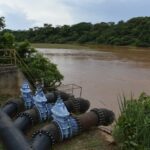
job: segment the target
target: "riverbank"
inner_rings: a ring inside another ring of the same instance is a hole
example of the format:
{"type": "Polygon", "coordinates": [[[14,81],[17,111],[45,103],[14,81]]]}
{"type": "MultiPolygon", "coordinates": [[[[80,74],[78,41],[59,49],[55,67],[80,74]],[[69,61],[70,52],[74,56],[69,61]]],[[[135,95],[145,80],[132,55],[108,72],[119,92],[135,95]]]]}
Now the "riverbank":
{"type": "Polygon", "coordinates": [[[50,48],[65,49],[74,49],[78,50],[81,49],[85,49],[89,50],[90,49],[99,50],[103,50],[107,51],[112,50],[110,51],[115,50],[137,50],[135,51],[140,50],[138,51],[143,50],[149,50],[150,52],[150,48],[141,47],[127,46],[118,46],[106,45],[90,44],[74,44],[76,43],[72,44],[58,44],[42,43],[32,43],[31,45],[35,48],[50,48]]]}

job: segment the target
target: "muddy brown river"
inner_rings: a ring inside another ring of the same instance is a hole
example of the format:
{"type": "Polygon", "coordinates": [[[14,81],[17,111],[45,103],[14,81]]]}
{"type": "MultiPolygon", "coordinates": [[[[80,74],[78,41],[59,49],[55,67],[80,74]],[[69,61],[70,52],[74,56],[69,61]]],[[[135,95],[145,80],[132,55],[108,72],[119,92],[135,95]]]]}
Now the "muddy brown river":
{"type": "Polygon", "coordinates": [[[63,83],[66,84],[74,83],[83,87],[82,97],[90,100],[91,104],[91,107],[106,107],[113,110],[117,115],[119,112],[118,101],[118,97],[124,94],[126,97],[130,98],[132,94],[135,97],[139,96],[141,92],[145,92],[150,94],[150,49],[126,49],[118,48],[95,50],[87,50],[81,49],[83,50],[67,49],[46,49],[42,48],[37,50],[44,54],[47,58],[59,66],[57,67],[64,76],[64,80],[63,83]]]}

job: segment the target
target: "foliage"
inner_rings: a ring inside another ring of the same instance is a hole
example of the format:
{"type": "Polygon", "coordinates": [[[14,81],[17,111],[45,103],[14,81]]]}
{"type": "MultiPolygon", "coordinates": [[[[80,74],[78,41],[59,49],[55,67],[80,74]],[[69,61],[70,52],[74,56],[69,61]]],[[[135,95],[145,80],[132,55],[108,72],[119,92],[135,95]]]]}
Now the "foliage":
{"type": "Polygon", "coordinates": [[[9,54],[7,49],[13,49],[14,48],[14,44],[15,38],[12,33],[6,32],[2,33],[0,33],[0,49],[4,49],[4,51],[0,51],[0,58],[1,56],[0,63],[4,64],[2,63],[6,64],[4,63],[10,63],[10,60],[6,59],[2,59],[2,57],[8,57],[11,55],[9,54]]]}
{"type": "Polygon", "coordinates": [[[0,35],[0,48],[6,48],[4,49],[14,48],[14,46],[15,38],[13,34],[8,32],[1,32],[0,35]]]}
{"type": "Polygon", "coordinates": [[[51,62],[47,59],[42,56],[44,55],[40,55],[35,49],[31,47],[30,43],[27,41],[23,41],[25,42],[18,43],[16,47],[16,48],[18,55],[19,58],[17,59],[20,59],[21,63],[20,67],[29,80],[33,82],[38,81],[43,81],[45,86],[53,88],[55,88],[55,86],[60,85],[61,81],[63,78],[63,77],[58,70],[56,65],[51,62]],[[23,62],[22,64],[22,61],[25,62],[26,65],[25,66],[23,62]]]}
{"type": "Polygon", "coordinates": [[[120,109],[121,111],[121,115],[116,123],[115,130],[114,128],[113,135],[114,137],[119,146],[120,149],[125,150],[143,150],[150,149],[150,96],[148,96],[144,93],[142,93],[140,97],[137,99],[132,99],[128,101],[124,96],[123,102],[122,100],[120,109]]]}
{"type": "Polygon", "coordinates": [[[17,41],[19,42],[28,39],[30,42],[35,43],[56,43],[60,44],[65,43],[93,43],[97,44],[118,45],[122,45],[120,46],[129,45],[140,46],[145,47],[149,47],[150,45],[150,17],[137,17],[129,20],[125,22],[123,21],[119,21],[118,23],[110,22],[103,22],[94,24],[83,22],[71,26],[67,25],[53,27],[51,24],[46,24],[45,23],[43,27],[37,27],[31,28],[28,30],[23,30],[13,31],[9,30],[15,35],[17,41]]]}
{"type": "Polygon", "coordinates": [[[2,30],[5,26],[5,21],[4,17],[0,17],[0,30],[2,30]]]}
{"type": "Polygon", "coordinates": [[[26,64],[28,65],[29,69],[32,74],[33,77],[37,80],[41,81],[41,79],[44,81],[45,87],[54,87],[60,84],[62,79],[63,79],[63,77],[58,70],[56,65],[50,62],[51,61],[45,58],[40,54],[37,53],[34,57],[30,57],[27,59],[26,60],[26,64]]]}
{"type": "MultiPolygon", "coordinates": [[[[27,40],[16,43],[14,36],[10,30],[6,29],[0,31],[0,48],[3,49],[11,49],[15,48],[16,49],[17,59],[18,65],[25,74],[29,81],[32,81],[32,84],[34,81],[43,79],[45,85],[51,87],[55,87],[55,86],[60,84],[63,77],[58,70],[56,65],[51,62],[45,58],[41,55],[37,53],[37,51],[33,48],[32,48],[30,44],[27,40]]],[[[0,29],[3,29],[5,26],[4,21],[4,17],[0,17],[0,29]]],[[[4,57],[11,54],[7,54],[7,52],[3,51],[0,52],[0,57],[4,57]]],[[[6,61],[8,61],[10,60],[5,60],[5,62],[2,58],[2,60],[0,60],[0,63],[7,63],[6,61]]]]}
{"type": "Polygon", "coordinates": [[[31,53],[32,54],[37,51],[35,49],[31,47],[30,43],[26,40],[26,41],[21,42],[16,44],[16,49],[21,58],[30,57],[31,57],[31,53]]]}

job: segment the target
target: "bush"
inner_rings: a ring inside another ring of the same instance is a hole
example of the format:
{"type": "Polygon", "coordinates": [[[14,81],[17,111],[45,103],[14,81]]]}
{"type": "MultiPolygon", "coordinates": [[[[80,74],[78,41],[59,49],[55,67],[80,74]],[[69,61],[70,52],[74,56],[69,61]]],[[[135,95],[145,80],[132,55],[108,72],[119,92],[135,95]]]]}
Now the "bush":
{"type": "Polygon", "coordinates": [[[63,79],[63,75],[61,75],[57,68],[57,66],[49,61],[49,60],[45,58],[40,54],[37,53],[34,57],[31,57],[26,60],[26,64],[27,64],[31,73],[35,80],[41,81],[41,78],[44,82],[45,87],[48,87],[55,88],[56,86],[61,84],[61,80],[63,79]]]}
{"type": "Polygon", "coordinates": [[[24,58],[28,56],[29,57],[30,57],[32,53],[36,52],[37,51],[33,48],[32,48],[30,43],[26,40],[26,41],[21,42],[16,44],[16,49],[21,58],[24,58]]]}
{"type": "Polygon", "coordinates": [[[150,149],[150,96],[148,96],[144,93],[142,93],[140,97],[138,99],[127,101],[125,97],[124,96],[124,100],[121,104],[120,111],[121,109],[121,115],[116,123],[116,125],[113,132],[113,135],[115,139],[118,144],[119,148],[123,150],[143,150],[150,149]]]}
{"type": "Polygon", "coordinates": [[[63,78],[63,77],[57,68],[58,67],[47,59],[43,57],[43,55],[37,53],[37,51],[31,47],[30,43],[27,41],[23,41],[25,42],[18,43],[16,47],[17,47],[16,49],[18,54],[17,56],[21,63],[21,66],[19,63],[19,66],[30,82],[30,83],[34,84],[36,80],[37,81],[43,81],[45,86],[45,87],[54,88],[60,85],[63,78]],[[25,61],[25,65],[24,63],[25,61]]]}

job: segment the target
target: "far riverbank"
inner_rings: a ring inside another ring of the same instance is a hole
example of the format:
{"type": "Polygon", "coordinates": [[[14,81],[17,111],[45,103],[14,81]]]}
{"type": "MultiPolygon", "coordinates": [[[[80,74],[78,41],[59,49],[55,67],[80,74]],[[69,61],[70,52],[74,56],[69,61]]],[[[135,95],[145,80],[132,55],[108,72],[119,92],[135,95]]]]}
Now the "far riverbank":
{"type": "Polygon", "coordinates": [[[120,51],[127,50],[137,50],[135,51],[140,50],[138,51],[145,50],[149,50],[150,52],[150,48],[141,47],[127,46],[119,46],[105,45],[89,44],[74,44],[76,43],[70,44],[58,44],[42,43],[32,43],[31,45],[35,48],[50,48],[65,49],[77,49],[75,50],[85,49],[90,50],[88,49],[92,50],[90,49],[99,50],[103,50],[107,51],[112,50],[110,51],[115,50],[113,51],[118,50],[122,50],[120,51]]]}

